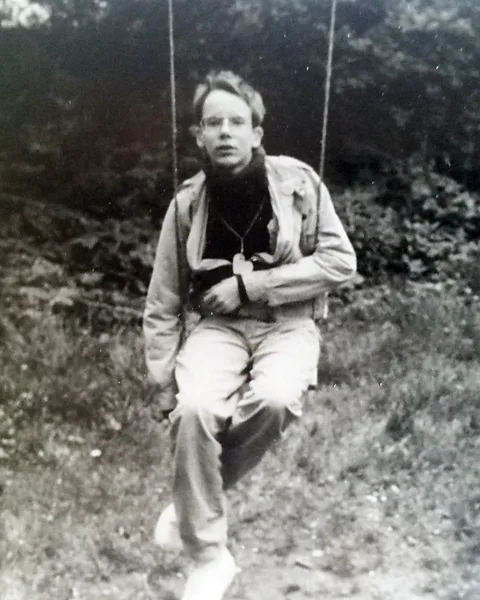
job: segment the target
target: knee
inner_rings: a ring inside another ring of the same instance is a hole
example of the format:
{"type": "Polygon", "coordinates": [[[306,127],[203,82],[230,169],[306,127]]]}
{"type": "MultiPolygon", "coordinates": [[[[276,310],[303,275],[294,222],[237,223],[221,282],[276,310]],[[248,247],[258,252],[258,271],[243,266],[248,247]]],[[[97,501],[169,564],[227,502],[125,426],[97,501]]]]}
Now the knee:
{"type": "Polygon", "coordinates": [[[273,415],[283,416],[288,407],[288,403],[286,398],[279,394],[270,394],[268,395],[263,395],[261,401],[261,405],[264,410],[273,415]]]}
{"type": "Polygon", "coordinates": [[[170,416],[170,421],[172,426],[172,430],[176,432],[181,428],[188,432],[192,428],[200,428],[207,431],[212,434],[216,434],[220,428],[220,424],[216,414],[202,402],[187,401],[186,399],[179,399],[177,406],[170,416]]]}
{"type": "Polygon", "coordinates": [[[301,407],[295,407],[291,400],[283,394],[274,394],[264,395],[260,402],[259,411],[262,416],[261,418],[264,422],[269,427],[273,434],[272,441],[277,441],[293,420],[301,415],[301,407]]]}
{"type": "Polygon", "coordinates": [[[170,421],[175,422],[181,420],[189,421],[202,420],[209,417],[210,411],[206,408],[204,403],[195,401],[185,398],[179,397],[177,405],[170,416],[170,421]]]}
{"type": "Polygon", "coordinates": [[[287,418],[285,417],[300,416],[302,411],[302,398],[294,394],[288,393],[288,391],[276,386],[266,389],[257,391],[256,394],[261,401],[261,408],[274,418],[276,418],[282,422],[287,418]]]}

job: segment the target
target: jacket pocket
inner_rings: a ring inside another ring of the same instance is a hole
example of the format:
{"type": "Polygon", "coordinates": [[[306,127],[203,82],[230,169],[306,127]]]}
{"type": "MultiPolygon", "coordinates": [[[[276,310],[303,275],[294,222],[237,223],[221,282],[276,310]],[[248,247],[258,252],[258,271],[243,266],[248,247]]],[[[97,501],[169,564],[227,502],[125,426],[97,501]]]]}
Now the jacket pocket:
{"type": "Polygon", "coordinates": [[[317,230],[316,216],[313,212],[308,215],[304,215],[301,232],[300,239],[300,248],[303,255],[306,256],[312,255],[316,249],[316,228],[317,230]]]}

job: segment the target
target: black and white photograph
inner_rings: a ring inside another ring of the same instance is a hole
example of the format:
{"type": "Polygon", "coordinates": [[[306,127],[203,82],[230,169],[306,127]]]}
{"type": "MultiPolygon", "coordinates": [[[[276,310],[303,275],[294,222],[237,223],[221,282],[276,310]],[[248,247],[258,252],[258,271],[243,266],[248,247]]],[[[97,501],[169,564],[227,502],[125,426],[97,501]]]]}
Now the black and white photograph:
{"type": "Polygon", "coordinates": [[[480,3],[475,0],[0,0],[0,600],[480,600],[480,44],[480,3]]]}

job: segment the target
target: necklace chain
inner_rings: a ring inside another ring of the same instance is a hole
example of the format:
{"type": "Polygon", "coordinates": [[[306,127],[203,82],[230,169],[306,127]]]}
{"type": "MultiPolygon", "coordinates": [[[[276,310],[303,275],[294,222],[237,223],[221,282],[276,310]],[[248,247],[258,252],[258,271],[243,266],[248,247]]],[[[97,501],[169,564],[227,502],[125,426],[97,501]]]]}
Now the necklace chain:
{"type": "Polygon", "coordinates": [[[240,240],[240,252],[243,256],[244,252],[244,241],[250,232],[260,216],[262,210],[265,202],[265,197],[263,197],[262,201],[252,220],[246,229],[243,235],[240,235],[226,220],[219,212],[217,213],[219,218],[225,227],[236,237],[240,240]]]}

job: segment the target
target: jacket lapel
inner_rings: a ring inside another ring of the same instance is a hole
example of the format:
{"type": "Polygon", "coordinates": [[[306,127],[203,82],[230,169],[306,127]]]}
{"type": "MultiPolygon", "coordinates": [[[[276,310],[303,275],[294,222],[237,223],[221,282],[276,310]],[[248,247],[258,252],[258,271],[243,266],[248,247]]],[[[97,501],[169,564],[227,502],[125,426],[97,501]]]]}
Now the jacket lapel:
{"type": "Polygon", "coordinates": [[[208,215],[207,196],[206,191],[205,178],[202,179],[195,194],[198,199],[198,205],[192,216],[192,222],[190,231],[187,242],[187,259],[188,263],[193,270],[197,270],[202,260],[202,256],[205,245],[206,232],[208,215]]]}

